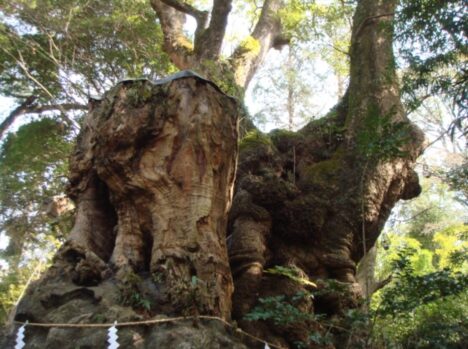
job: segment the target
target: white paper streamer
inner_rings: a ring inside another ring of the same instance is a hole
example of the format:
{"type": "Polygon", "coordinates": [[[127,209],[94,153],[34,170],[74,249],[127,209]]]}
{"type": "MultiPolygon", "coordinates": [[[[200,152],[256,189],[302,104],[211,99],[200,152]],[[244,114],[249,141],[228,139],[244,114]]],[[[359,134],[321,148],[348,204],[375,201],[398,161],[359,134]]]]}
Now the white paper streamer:
{"type": "Polygon", "coordinates": [[[265,345],[264,349],[271,349],[267,343],[265,343],[265,345]]]}
{"type": "Polygon", "coordinates": [[[28,321],[26,321],[26,323],[21,326],[18,330],[16,340],[16,344],[14,349],[20,349],[24,348],[25,344],[24,340],[25,336],[24,334],[25,332],[25,326],[27,325],[28,321]]]}
{"type": "Polygon", "coordinates": [[[117,349],[119,346],[118,341],[117,343],[118,338],[116,325],[117,323],[117,321],[115,321],[113,326],[108,329],[108,342],[109,344],[108,349],[117,349]]]}

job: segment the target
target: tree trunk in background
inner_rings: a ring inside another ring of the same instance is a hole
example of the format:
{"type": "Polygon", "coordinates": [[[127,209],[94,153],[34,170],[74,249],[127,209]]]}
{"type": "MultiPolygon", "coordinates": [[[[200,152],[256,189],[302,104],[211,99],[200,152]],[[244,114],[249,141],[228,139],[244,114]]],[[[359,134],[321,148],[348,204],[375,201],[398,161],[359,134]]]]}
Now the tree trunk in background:
{"type": "MultiPolygon", "coordinates": [[[[356,279],[356,265],[374,244],[395,203],[419,195],[420,187],[413,166],[422,149],[423,135],[406,117],[401,104],[392,48],[393,16],[397,0],[360,0],[357,7],[352,38],[350,86],[341,101],[325,118],[311,122],[298,132],[274,131],[268,135],[251,133],[241,140],[234,197],[229,214],[237,154],[237,104],[211,83],[196,77],[188,77],[157,86],[145,81],[123,82],[106,94],[103,100],[95,104],[87,117],[71,162],[70,193],[77,203],[77,219],[69,240],[59,251],[51,268],[35,286],[30,288],[18,308],[16,319],[43,322],[88,323],[138,320],[158,316],[212,314],[228,320],[232,316],[244,330],[285,348],[293,348],[298,341],[310,348],[318,347],[308,339],[312,331],[326,332],[317,321],[300,321],[285,325],[269,321],[249,322],[244,319],[262,297],[284,295],[289,299],[310,286],[280,275],[265,273],[265,269],[280,265],[296,271],[298,276],[316,281],[319,291],[313,300],[304,298],[299,305],[302,311],[321,314],[331,319],[342,316],[345,309],[358,306],[361,291],[356,279]],[[347,292],[337,292],[336,283],[347,292]]],[[[218,348],[245,348],[236,334],[211,321],[182,321],[171,325],[123,328],[119,331],[121,348],[218,348]]],[[[57,348],[94,347],[105,340],[105,330],[39,329],[30,327],[28,348],[57,348]]],[[[342,347],[343,332],[333,328],[336,349],[342,347]]],[[[151,1],[162,17],[166,13],[161,1],[151,1]]],[[[177,22],[169,22],[168,33],[177,32],[177,22]]],[[[243,76],[248,81],[255,59],[243,76]]],[[[274,18],[266,17],[264,21],[271,24],[274,18]]]]}
{"type": "Polygon", "coordinates": [[[295,97],[294,90],[295,78],[293,70],[295,68],[293,65],[293,53],[290,47],[288,50],[288,57],[286,67],[287,74],[286,78],[287,86],[287,93],[288,91],[286,106],[287,104],[288,122],[287,127],[290,132],[294,129],[295,113],[295,97]]]}
{"type": "Polygon", "coordinates": [[[376,279],[375,271],[376,267],[377,259],[377,251],[378,253],[377,245],[374,245],[361,260],[357,269],[356,278],[361,287],[363,296],[370,300],[373,294],[388,284],[392,279],[391,275],[381,280],[376,279]]]}

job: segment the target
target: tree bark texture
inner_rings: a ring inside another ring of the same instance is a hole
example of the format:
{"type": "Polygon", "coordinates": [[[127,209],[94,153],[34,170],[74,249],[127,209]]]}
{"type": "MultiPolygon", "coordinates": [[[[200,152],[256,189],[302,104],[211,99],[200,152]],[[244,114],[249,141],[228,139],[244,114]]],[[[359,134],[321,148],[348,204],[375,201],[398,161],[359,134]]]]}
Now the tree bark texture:
{"type": "MultiPolygon", "coordinates": [[[[170,292],[179,287],[181,298],[187,297],[184,283],[193,279],[203,291],[200,301],[201,311],[229,318],[231,305],[232,282],[226,256],[225,232],[227,211],[230,206],[236,161],[237,137],[236,103],[209,84],[196,78],[177,79],[166,86],[156,86],[144,81],[123,83],[106,95],[105,99],[87,116],[85,130],[72,157],[72,172],[70,193],[78,202],[77,223],[71,233],[71,238],[92,251],[106,261],[110,260],[122,274],[147,270],[162,280],[170,292]],[[100,219],[95,216],[110,217],[109,209],[115,211],[116,222],[100,219]],[[106,195],[98,194],[100,186],[107,189],[109,202],[99,202],[106,195]]],[[[172,294],[174,304],[187,301],[172,294]]]]}

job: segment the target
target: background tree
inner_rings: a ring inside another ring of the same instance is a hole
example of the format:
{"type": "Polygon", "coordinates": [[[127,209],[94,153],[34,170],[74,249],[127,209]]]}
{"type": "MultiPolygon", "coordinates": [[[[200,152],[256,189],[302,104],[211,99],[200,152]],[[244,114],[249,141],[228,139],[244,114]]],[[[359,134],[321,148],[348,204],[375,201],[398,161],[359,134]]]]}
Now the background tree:
{"type": "Polygon", "coordinates": [[[404,6],[400,8],[399,15],[401,19],[398,23],[398,33],[403,44],[399,48],[399,53],[407,63],[407,70],[403,80],[402,90],[407,98],[408,107],[416,107],[427,98],[438,94],[450,100],[450,104],[458,116],[454,121],[453,127],[461,129],[466,136],[466,93],[467,66],[466,68],[467,28],[462,24],[466,19],[466,14],[460,2],[450,0],[440,3],[433,1],[421,1],[403,2],[404,6]]]}
{"type": "Polygon", "coordinates": [[[299,77],[304,76],[306,71],[311,75],[319,78],[307,56],[299,49],[289,46],[288,51],[284,50],[280,53],[275,54],[277,59],[269,61],[268,65],[260,70],[255,80],[255,84],[252,88],[252,97],[256,102],[254,108],[258,109],[252,117],[257,126],[263,129],[268,129],[274,126],[292,131],[296,130],[320,113],[318,106],[314,104],[313,95],[318,89],[299,77]]]}
{"type": "MultiPolygon", "coordinates": [[[[388,286],[377,292],[373,299],[373,307],[376,327],[374,341],[383,345],[405,348],[426,348],[436,345],[446,348],[455,348],[462,347],[466,341],[465,329],[467,324],[463,314],[467,309],[466,286],[466,274],[468,265],[466,259],[467,239],[467,229],[464,220],[439,221],[439,228],[435,228],[434,221],[428,221],[437,231],[420,241],[408,235],[408,229],[401,223],[394,226],[385,236],[385,249],[380,243],[376,275],[380,278],[392,275],[392,279],[388,286]]],[[[418,217],[417,221],[424,221],[424,217],[418,217]]]]}
{"type": "Polygon", "coordinates": [[[349,73],[349,41],[351,30],[351,23],[354,6],[338,1],[331,1],[327,3],[307,2],[299,2],[291,1],[281,13],[286,33],[291,38],[288,51],[283,51],[279,55],[275,50],[270,53],[272,57],[258,73],[252,91],[256,113],[253,117],[258,124],[265,124],[273,120],[277,127],[284,127],[291,130],[299,128],[312,118],[319,117],[342,97],[347,86],[347,80],[349,73]]]}

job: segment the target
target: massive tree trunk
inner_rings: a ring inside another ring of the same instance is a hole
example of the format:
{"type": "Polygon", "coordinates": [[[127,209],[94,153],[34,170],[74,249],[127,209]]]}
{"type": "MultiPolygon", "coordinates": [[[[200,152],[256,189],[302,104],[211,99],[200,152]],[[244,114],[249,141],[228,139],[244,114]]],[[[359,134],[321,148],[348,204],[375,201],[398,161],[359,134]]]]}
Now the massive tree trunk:
{"type": "Polygon", "coordinates": [[[188,77],[175,80],[166,86],[155,86],[145,81],[123,83],[106,95],[104,100],[89,114],[81,137],[72,159],[71,196],[78,202],[78,214],[70,238],[94,253],[106,262],[110,261],[117,269],[117,278],[124,279],[130,273],[148,271],[160,280],[174,307],[188,302],[192,292],[197,292],[198,311],[230,318],[232,285],[225,242],[226,213],[230,205],[237,153],[237,103],[221,93],[216,87],[196,77],[188,77]],[[185,289],[185,282],[196,278],[197,284],[193,290],[185,289]]]}
{"type": "MultiPolygon", "coordinates": [[[[236,319],[243,329],[278,346],[292,348],[299,342],[312,348],[317,346],[307,340],[312,331],[323,331],[319,322],[307,320],[280,325],[273,321],[249,322],[244,319],[262,297],[281,295],[292,297],[312,286],[297,279],[312,279],[321,290],[314,299],[302,298],[300,311],[336,317],[346,308],[359,306],[360,290],[355,278],[357,263],[374,244],[392,208],[399,199],[409,199],[419,194],[418,178],[412,167],[422,148],[423,136],[408,120],[401,105],[392,49],[392,24],[396,1],[360,0],[356,11],[352,38],[350,86],[340,103],[324,118],[310,123],[298,132],[274,131],[268,135],[253,132],[241,140],[234,197],[229,215],[237,152],[237,103],[212,83],[195,76],[184,77],[158,86],[144,80],[123,82],[105,95],[102,101],[93,102],[71,160],[70,195],[77,203],[77,219],[69,240],[58,253],[51,268],[35,286],[30,288],[18,308],[16,319],[34,322],[81,323],[128,321],[155,317],[213,315],[225,320],[236,319]],[[299,277],[291,278],[264,272],[274,266],[289,267],[299,277]],[[348,292],[337,293],[327,289],[331,278],[348,292]]],[[[245,341],[215,321],[203,320],[194,324],[183,320],[166,326],[126,327],[120,331],[120,344],[126,348],[160,347],[171,348],[191,348],[222,347],[243,348],[245,341]]],[[[86,329],[30,329],[28,347],[68,348],[90,346],[105,341],[103,331],[86,329]]],[[[206,17],[185,3],[154,0],[152,4],[163,20],[174,9],[195,15],[204,29],[206,17]]],[[[180,22],[175,20],[166,27],[167,45],[178,49],[180,22]]],[[[231,3],[215,1],[224,19],[231,3]]],[[[196,38],[201,43],[210,32],[203,29],[196,38]]],[[[341,332],[332,330],[339,348],[341,332]]],[[[195,50],[188,58],[199,57],[195,50]]]]}
{"type": "MultiPolygon", "coordinates": [[[[339,314],[347,307],[357,305],[361,290],[355,279],[356,265],[374,244],[394,205],[399,199],[409,199],[418,195],[420,191],[417,175],[411,167],[422,151],[423,137],[421,131],[409,122],[401,105],[392,48],[393,18],[396,1],[361,0],[355,13],[351,49],[351,72],[349,88],[339,105],[324,118],[310,123],[297,133],[274,131],[268,135],[257,134],[245,139],[241,145],[236,191],[230,217],[231,246],[230,257],[235,286],[233,301],[233,316],[240,320],[252,309],[259,297],[283,294],[292,296],[303,290],[304,286],[289,279],[264,273],[265,269],[278,265],[290,267],[313,280],[335,279],[349,286],[349,299],[322,290],[308,309],[331,316],[339,314]]],[[[241,325],[259,336],[276,337],[279,345],[306,340],[311,324],[302,324],[306,329],[296,331],[269,323],[264,326],[241,320],[241,325]]]]}

